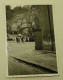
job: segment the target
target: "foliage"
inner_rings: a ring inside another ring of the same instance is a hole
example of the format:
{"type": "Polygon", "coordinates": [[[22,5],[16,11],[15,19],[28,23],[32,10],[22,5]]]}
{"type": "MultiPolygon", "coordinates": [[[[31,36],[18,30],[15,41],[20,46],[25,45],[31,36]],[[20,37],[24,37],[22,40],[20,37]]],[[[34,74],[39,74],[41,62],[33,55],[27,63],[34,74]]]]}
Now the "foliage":
{"type": "Polygon", "coordinates": [[[6,7],[6,19],[8,20],[12,18],[13,16],[13,10],[11,10],[11,8],[8,4],[6,7]]]}

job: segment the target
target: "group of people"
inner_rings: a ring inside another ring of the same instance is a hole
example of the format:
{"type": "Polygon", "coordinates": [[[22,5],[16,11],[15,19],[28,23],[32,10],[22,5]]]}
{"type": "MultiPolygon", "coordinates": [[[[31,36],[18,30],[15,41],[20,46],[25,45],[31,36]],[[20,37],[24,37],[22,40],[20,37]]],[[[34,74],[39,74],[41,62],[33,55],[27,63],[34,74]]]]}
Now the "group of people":
{"type": "Polygon", "coordinates": [[[27,36],[17,36],[16,39],[17,44],[18,43],[23,42],[27,42],[25,41],[29,42],[29,36],[25,37],[27,36]]]}

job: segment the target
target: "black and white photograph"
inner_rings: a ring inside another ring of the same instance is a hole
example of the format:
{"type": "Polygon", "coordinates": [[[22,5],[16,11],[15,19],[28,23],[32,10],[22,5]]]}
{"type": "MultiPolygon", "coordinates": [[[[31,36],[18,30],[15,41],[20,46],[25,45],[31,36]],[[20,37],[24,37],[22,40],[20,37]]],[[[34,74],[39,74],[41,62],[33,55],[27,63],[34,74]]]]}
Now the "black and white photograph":
{"type": "Polygon", "coordinates": [[[17,76],[21,75],[19,76],[26,75],[35,75],[52,74],[58,74],[57,60],[56,51],[55,36],[54,27],[53,10],[53,5],[19,5],[15,4],[13,5],[7,5],[5,6],[6,14],[6,25],[7,41],[7,55],[8,61],[7,59],[8,65],[7,64],[8,68],[8,76],[17,76]]]}

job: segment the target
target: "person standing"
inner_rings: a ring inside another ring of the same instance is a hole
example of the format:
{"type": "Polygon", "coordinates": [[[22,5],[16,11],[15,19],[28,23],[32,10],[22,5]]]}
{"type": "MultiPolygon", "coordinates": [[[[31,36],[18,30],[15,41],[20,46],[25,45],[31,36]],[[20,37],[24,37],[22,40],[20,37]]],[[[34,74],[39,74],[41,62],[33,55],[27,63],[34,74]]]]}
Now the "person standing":
{"type": "Polygon", "coordinates": [[[18,41],[20,44],[20,37],[18,37],[18,41]]]}
{"type": "Polygon", "coordinates": [[[20,43],[20,37],[17,36],[16,38],[16,42],[19,43],[20,43]]]}
{"type": "Polygon", "coordinates": [[[24,38],[23,35],[21,39],[22,41],[23,42],[24,42],[24,38]]]}
{"type": "Polygon", "coordinates": [[[27,38],[27,39],[29,43],[29,35],[27,38]]]}
{"type": "Polygon", "coordinates": [[[16,37],[16,41],[18,44],[18,37],[16,37]]]}

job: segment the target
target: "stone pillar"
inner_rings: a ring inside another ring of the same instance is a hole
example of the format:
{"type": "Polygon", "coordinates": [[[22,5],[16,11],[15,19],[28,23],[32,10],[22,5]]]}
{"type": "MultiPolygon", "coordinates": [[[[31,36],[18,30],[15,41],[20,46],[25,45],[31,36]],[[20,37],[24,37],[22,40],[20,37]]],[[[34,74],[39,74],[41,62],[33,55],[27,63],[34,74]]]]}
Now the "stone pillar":
{"type": "MultiPolygon", "coordinates": [[[[37,5],[37,15],[38,15],[38,19],[39,19],[39,25],[42,32],[41,33],[40,35],[41,35],[41,38],[40,38],[42,40],[42,48],[43,50],[46,50],[46,45],[45,46],[43,42],[45,37],[45,39],[47,38],[48,39],[48,34],[50,34],[50,28],[49,28],[48,9],[47,9],[47,5],[37,5]],[[46,31],[47,30],[47,32],[46,31]],[[47,34],[47,33],[49,33],[47,34]]],[[[38,37],[38,36],[37,37],[38,37]]],[[[46,41],[46,40],[45,40],[46,41]]],[[[47,48],[48,48],[48,47],[47,48]]]]}
{"type": "Polygon", "coordinates": [[[50,6],[47,6],[48,10],[49,22],[50,29],[51,41],[51,50],[53,51],[57,50],[55,48],[55,40],[54,31],[53,18],[52,6],[48,5],[50,6]]]}
{"type": "Polygon", "coordinates": [[[37,10],[39,22],[40,25],[39,25],[42,31],[42,42],[45,41],[48,43],[51,41],[51,45],[47,44],[44,44],[43,42],[43,49],[46,50],[47,49],[48,50],[52,50],[53,52],[54,48],[54,43],[53,45],[54,35],[53,25],[53,21],[52,17],[53,19],[52,10],[52,6],[50,5],[39,5],[38,7],[37,5],[37,10]]]}
{"type": "Polygon", "coordinates": [[[33,20],[35,24],[34,27],[34,33],[35,45],[35,49],[38,50],[42,50],[43,46],[42,48],[42,30],[40,28],[39,23],[40,25],[37,12],[37,6],[35,5],[36,6],[33,5],[31,9],[32,9],[33,20]]]}
{"type": "Polygon", "coordinates": [[[42,50],[43,49],[42,44],[42,31],[40,30],[36,31],[34,33],[35,37],[34,35],[35,41],[35,49],[38,50],[42,50]]]}

